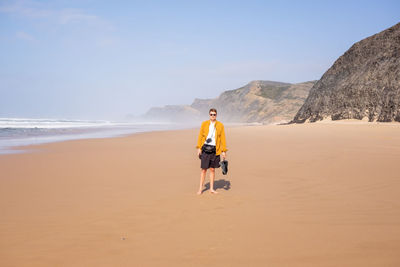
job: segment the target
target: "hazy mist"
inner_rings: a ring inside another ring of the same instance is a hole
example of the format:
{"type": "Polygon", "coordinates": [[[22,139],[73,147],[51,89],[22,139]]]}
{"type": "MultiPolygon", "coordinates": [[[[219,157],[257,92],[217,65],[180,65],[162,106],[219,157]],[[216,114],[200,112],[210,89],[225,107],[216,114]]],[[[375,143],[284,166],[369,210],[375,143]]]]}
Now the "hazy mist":
{"type": "Polygon", "coordinates": [[[261,1],[234,2],[230,1],[203,1],[196,3],[181,1],[112,1],[0,1],[0,117],[36,117],[90,119],[124,119],[128,114],[139,115],[145,113],[150,107],[171,104],[191,104],[194,98],[212,98],[227,90],[238,88],[253,80],[272,80],[286,82],[301,82],[318,79],[353,43],[393,25],[399,21],[400,5],[397,1],[363,1],[362,3],[343,1],[318,2],[314,1],[281,1],[277,2],[261,1]]]}

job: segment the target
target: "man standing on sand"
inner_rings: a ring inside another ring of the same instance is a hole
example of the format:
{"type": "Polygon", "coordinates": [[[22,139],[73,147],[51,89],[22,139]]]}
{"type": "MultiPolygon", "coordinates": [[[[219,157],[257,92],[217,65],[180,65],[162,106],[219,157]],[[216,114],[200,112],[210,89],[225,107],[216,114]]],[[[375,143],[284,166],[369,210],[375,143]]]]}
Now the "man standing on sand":
{"type": "Polygon", "coordinates": [[[198,195],[202,194],[202,190],[207,170],[210,169],[210,193],[218,193],[214,188],[215,168],[220,168],[220,155],[222,155],[223,161],[226,157],[226,150],[227,152],[224,125],[220,122],[216,120],[217,112],[216,108],[211,108],[209,111],[210,120],[204,121],[201,126],[198,138],[197,146],[196,146],[198,155],[201,160],[201,170],[200,185],[199,190],[197,193],[198,195]]]}

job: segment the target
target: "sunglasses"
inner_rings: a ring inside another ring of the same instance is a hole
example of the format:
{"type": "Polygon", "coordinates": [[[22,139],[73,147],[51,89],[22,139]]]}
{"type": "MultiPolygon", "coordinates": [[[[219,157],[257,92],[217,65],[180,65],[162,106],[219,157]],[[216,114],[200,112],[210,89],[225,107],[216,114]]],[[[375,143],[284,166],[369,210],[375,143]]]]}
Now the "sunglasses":
{"type": "Polygon", "coordinates": [[[216,116],[218,114],[214,113],[210,113],[210,116],[216,116]]]}

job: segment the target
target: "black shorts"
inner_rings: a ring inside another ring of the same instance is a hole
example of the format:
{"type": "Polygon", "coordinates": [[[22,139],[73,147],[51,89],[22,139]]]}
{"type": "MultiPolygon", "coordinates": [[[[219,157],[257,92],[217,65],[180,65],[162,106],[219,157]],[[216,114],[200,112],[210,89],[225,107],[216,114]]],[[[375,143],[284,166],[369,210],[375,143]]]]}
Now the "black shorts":
{"type": "Polygon", "coordinates": [[[220,155],[217,156],[215,153],[209,154],[202,152],[201,157],[201,169],[215,168],[219,168],[220,166],[220,155]]]}

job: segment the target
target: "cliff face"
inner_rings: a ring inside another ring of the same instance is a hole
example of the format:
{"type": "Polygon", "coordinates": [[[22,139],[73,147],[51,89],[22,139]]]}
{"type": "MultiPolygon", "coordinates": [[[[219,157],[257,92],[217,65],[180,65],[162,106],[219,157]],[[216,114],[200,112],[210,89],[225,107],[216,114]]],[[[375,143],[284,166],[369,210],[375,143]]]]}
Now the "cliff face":
{"type": "Polygon", "coordinates": [[[206,100],[196,99],[191,106],[199,111],[203,114],[208,114],[209,107],[215,107],[218,111],[219,115],[224,121],[237,122],[259,122],[268,123],[289,121],[303,103],[308,93],[314,82],[308,82],[295,84],[267,81],[253,81],[243,87],[233,90],[223,92],[218,98],[206,100]]]}
{"type": "Polygon", "coordinates": [[[259,122],[264,123],[283,122],[287,122],[292,118],[303,103],[315,81],[295,84],[267,81],[253,81],[243,87],[233,90],[229,90],[224,92],[218,97],[214,99],[195,99],[193,103],[189,106],[169,106],[153,108],[148,111],[143,117],[150,119],[169,121],[196,121],[208,119],[208,112],[210,108],[216,108],[218,111],[218,118],[225,122],[259,122]]]}
{"type": "Polygon", "coordinates": [[[312,88],[304,104],[297,113],[292,122],[301,123],[308,121],[313,122],[327,118],[334,120],[349,119],[362,119],[366,118],[370,121],[390,122],[391,121],[400,121],[400,23],[392,27],[356,43],[346,52],[340,57],[336,61],[333,65],[312,88]]]}

